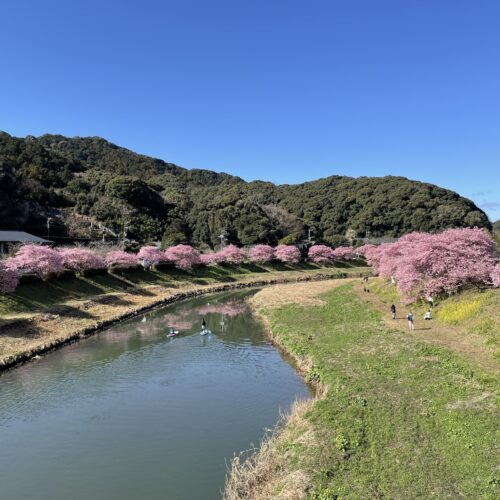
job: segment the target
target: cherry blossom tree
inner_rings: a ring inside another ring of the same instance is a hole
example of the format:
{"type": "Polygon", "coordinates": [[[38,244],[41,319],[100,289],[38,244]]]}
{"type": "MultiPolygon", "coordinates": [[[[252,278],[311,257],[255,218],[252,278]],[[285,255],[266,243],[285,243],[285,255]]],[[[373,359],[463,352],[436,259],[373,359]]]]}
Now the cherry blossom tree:
{"type": "Polygon", "coordinates": [[[166,260],[165,254],[158,249],[157,247],[153,246],[143,246],[137,254],[137,258],[141,261],[146,260],[150,266],[154,266],[161,262],[165,262],[166,260]]]}
{"type": "Polygon", "coordinates": [[[319,264],[329,264],[333,263],[334,259],[333,250],[329,247],[325,245],[314,245],[309,248],[308,255],[309,259],[313,262],[319,264]]]}
{"type": "Polygon", "coordinates": [[[490,276],[494,287],[500,287],[500,263],[497,263],[493,269],[490,276]]]}
{"type": "Polygon", "coordinates": [[[483,284],[491,282],[490,276],[496,262],[496,245],[484,230],[476,228],[464,228],[460,229],[450,229],[437,234],[417,233],[408,234],[396,242],[382,245],[365,253],[375,272],[383,277],[394,276],[397,282],[398,291],[410,300],[441,293],[454,293],[465,286],[483,284]]]}
{"type": "Polygon", "coordinates": [[[249,252],[249,258],[250,262],[258,263],[263,264],[271,262],[274,258],[274,250],[270,245],[259,244],[252,247],[249,252]]]}
{"type": "Polygon", "coordinates": [[[138,255],[119,250],[108,252],[105,258],[106,263],[109,268],[115,268],[126,269],[136,267],[138,266],[138,255]]]}
{"type": "Polygon", "coordinates": [[[18,285],[19,281],[19,277],[16,269],[9,266],[6,261],[0,261],[0,293],[9,293],[14,292],[18,285]]]}
{"type": "Polygon", "coordinates": [[[168,262],[174,263],[176,267],[187,270],[193,267],[202,263],[200,256],[200,254],[198,250],[188,245],[179,244],[173,247],[168,248],[165,252],[165,257],[168,262]]]}
{"type": "Polygon", "coordinates": [[[45,280],[54,275],[61,274],[64,270],[64,262],[62,257],[59,252],[49,247],[34,245],[25,245],[21,247],[13,258],[7,259],[9,268],[15,269],[21,273],[31,272],[36,274],[41,278],[45,280]]]}
{"type": "Polygon", "coordinates": [[[64,266],[66,269],[74,271],[79,274],[84,274],[86,271],[94,269],[101,269],[106,267],[105,259],[103,258],[93,250],[75,247],[61,248],[58,251],[63,260],[64,266]]]}
{"type": "Polygon", "coordinates": [[[245,252],[241,249],[233,245],[229,245],[215,254],[215,262],[222,264],[238,264],[242,263],[245,259],[245,252]]]}
{"type": "Polygon", "coordinates": [[[295,246],[291,245],[278,245],[275,250],[275,258],[279,261],[285,263],[296,263],[300,262],[301,258],[301,254],[299,249],[295,246]]]}

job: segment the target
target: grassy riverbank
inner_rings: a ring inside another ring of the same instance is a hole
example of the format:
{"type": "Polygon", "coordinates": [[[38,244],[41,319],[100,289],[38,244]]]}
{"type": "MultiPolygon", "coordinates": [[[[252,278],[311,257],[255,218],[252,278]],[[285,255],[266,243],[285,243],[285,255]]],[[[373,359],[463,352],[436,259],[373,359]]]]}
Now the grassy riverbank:
{"type": "Polygon", "coordinates": [[[358,294],[356,282],[326,292],[319,290],[311,295],[304,306],[297,303],[298,287],[306,294],[309,284],[290,285],[268,288],[258,293],[252,301],[269,326],[275,341],[296,358],[300,367],[306,370],[308,379],[317,383],[322,390],[316,400],[297,409],[282,433],[264,446],[252,467],[235,470],[227,490],[229,498],[309,497],[319,499],[352,498],[498,498],[500,492],[499,405],[499,377],[495,372],[478,368],[476,364],[444,348],[428,344],[404,332],[386,325],[375,305],[358,294]],[[292,296],[287,305],[287,289],[292,296]]]}
{"type": "Polygon", "coordinates": [[[294,265],[260,266],[243,264],[239,266],[213,266],[201,268],[188,272],[168,268],[150,271],[137,270],[120,274],[97,273],[86,276],[68,275],[44,282],[37,279],[24,280],[14,294],[0,297],[0,365],[7,366],[71,339],[86,335],[94,329],[101,328],[111,322],[166,301],[172,301],[187,294],[204,293],[225,285],[232,286],[263,282],[337,278],[345,274],[358,276],[362,273],[369,273],[369,269],[352,266],[323,268],[307,264],[294,265]]]}
{"type": "Polygon", "coordinates": [[[368,301],[383,313],[386,324],[407,332],[406,312],[412,309],[415,317],[415,330],[411,333],[416,337],[430,343],[452,350],[464,358],[483,368],[500,372],[500,317],[498,313],[500,309],[500,289],[480,289],[473,288],[456,295],[443,299],[436,298],[433,310],[433,320],[424,322],[423,317],[428,307],[426,303],[421,302],[410,306],[402,304],[396,291],[396,287],[387,280],[380,278],[372,278],[370,282],[370,294],[362,293],[362,288],[358,285],[355,290],[362,299],[368,301]],[[396,322],[389,319],[389,307],[391,303],[396,304],[398,311],[396,322]]]}

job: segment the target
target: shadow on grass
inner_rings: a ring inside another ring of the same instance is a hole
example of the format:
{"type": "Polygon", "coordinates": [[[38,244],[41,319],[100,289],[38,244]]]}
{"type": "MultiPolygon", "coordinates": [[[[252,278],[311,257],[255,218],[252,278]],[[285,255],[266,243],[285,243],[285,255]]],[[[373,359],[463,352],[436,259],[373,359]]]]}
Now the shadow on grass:
{"type": "Polygon", "coordinates": [[[25,319],[19,319],[14,321],[4,321],[0,322],[0,336],[15,338],[36,338],[40,336],[40,332],[38,328],[29,320],[25,319]]]}
{"type": "Polygon", "coordinates": [[[49,309],[50,313],[63,317],[79,318],[83,318],[87,319],[95,317],[92,314],[82,309],[67,305],[59,305],[49,309]]]}

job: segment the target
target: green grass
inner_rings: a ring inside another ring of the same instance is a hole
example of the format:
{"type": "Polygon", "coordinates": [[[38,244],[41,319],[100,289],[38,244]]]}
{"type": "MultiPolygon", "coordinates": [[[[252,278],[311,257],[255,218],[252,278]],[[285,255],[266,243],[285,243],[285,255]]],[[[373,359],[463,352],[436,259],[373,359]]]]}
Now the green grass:
{"type": "Polygon", "coordinates": [[[31,313],[62,304],[69,300],[87,300],[103,294],[108,294],[138,291],[142,288],[142,293],[147,293],[146,286],[155,285],[170,287],[177,287],[189,285],[204,285],[234,282],[251,277],[261,277],[265,279],[294,272],[301,272],[315,274],[322,273],[334,276],[343,273],[353,273],[357,275],[362,272],[367,272],[367,268],[358,267],[322,268],[307,262],[295,265],[278,264],[270,266],[260,266],[253,264],[243,264],[236,266],[213,266],[201,267],[189,272],[167,267],[160,268],[156,270],[146,271],[140,269],[119,274],[111,274],[104,272],[96,273],[81,277],[68,273],[64,275],[44,282],[34,277],[25,277],[15,293],[0,296],[0,316],[11,316],[16,314],[31,313]]]}
{"type": "Polygon", "coordinates": [[[310,498],[323,499],[346,498],[500,498],[499,410],[499,380],[493,376],[475,372],[468,364],[444,349],[429,346],[384,326],[378,313],[358,298],[349,284],[326,294],[326,305],[305,309],[297,304],[263,312],[270,320],[272,331],[289,350],[300,357],[310,357],[315,364],[309,376],[326,384],[330,388],[325,398],[316,402],[305,417],[315,431],[316,442],[307,446],[299,440],[282,443],[280,451],[287,454],[290,468],[305,470],[312,479],[314,488],[310,498]]]}

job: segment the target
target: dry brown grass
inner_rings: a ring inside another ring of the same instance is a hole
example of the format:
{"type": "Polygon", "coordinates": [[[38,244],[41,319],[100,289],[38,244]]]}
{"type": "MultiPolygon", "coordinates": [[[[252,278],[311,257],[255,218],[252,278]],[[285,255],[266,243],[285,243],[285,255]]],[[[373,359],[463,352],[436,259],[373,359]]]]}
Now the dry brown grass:
{"type": "MultiPolygon", "coordinates": [[[[266,500],[272,498],[291,500],[306,499],[311,488],[311,481],[309,472],[294,466],[296,455],[301,447],[312,448],[317,447],[319,440],[311,424],[304,416],[316,401],[326,396],[329,387],[321,383],[315,385],[315,395],[313,399],[295,402],[288,415],[284,416],[276,427],[250,455],[246,452],[234,457],[231,462],[225,486],[224,500],[266,500]]],[[[270,338],[277,347],[292,357],[297,369],[305,377],[313,367],[313,362],[309,357],[300,358],[293,356],[272,332],[266,317],[258,312],[263,309],[276,308],[295,303],[306,306],[319,306],[323,304],[322,295],[337,287],[352,281],[352,278],[326,282],[295,283],[275,285],[261,290],[249,299],[250,304],[259,318],[264,322],[270,338]]]]}
{"type": "Polygon", "coordinates": [[[326,293],[335,288],[343,285],[354,280],[349,279],[340,279],[333,281],[326,281],[299,283],[282,284],[268,287],[260,291],[249,299],[252,306],[258,310],[265,308],[279,308],[288,304],[299,304],[305,307],[320,306],[324,304],[321,295],[326,293]]]}
{"type": "Polygon", "coordinates": [[[294,457],[294,448],[291,443],[312,446],[316,445],[315,433],[304,416],[315,400],[301,400],[293,404],[289,415],[283,416],[278,425],[263,441],[260,447],[247,457],[248,453],[243,453],[234,457],[231,462],[225,486],[223,500],[239,500],[243,499],[264,500],[271,498],[298,500],[306,498],[310,485],[309,477],[306,471],[289,466],[294,457]],[[283,449],[289,450],[283,453],[283,449]]]}
{"type": "Polygon", "coordinates": [[[305,271],[275,272],[263,274],[249,274],[241,276],[231,284],[215,283],[204,285],[197,285],[187,282],[169,287],[157,285],[135,285],[131,283],[132,288],[123,293],[115,292],[88,297],[84,300],[73,300],[69,298],[61,303],[36,311],[22,311],[0,317],[0,368],[23,361],[52,347],[56,347],[70,340],[85,336],[93,329],[98,330],[110,322],[118,321],[137,311],[141,311],[183,295],[193,293],[206,293],[212,291],[221,291],[225,288],[257,284],[262,285],[274,281],[291,281],[299,287],[316,284],[317,290],[328,290],[338,280],[297,282],[301,280],[314,280],[331,278],[328,274],[316,270],[312,272],[305,271]]]}

